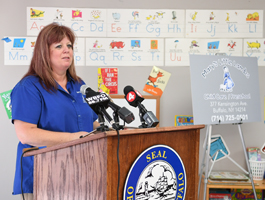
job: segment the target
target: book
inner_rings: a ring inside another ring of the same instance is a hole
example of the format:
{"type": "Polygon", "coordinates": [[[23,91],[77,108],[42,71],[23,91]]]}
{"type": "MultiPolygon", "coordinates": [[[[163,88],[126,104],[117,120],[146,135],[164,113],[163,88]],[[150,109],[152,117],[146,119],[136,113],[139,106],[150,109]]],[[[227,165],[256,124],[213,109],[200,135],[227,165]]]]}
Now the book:
{"type": "Polygon", "coordinates": [[[107,94],[117,94],[118,92],[118,68],[98,68],[98,91],[100,92],[104,92],[107,94]]]}
{"type": "MultiPolygon", "coordinates": [[[[207,184],[212,185],[252,185],[250,178],[249,178],[246,180],[230,180],[216,179],[212,179],[208,178],[207,183],[207,184]]],[[[260,184],[258,182],[254,182],[255,187],[256,186],[260,184]]],[[[204,181],[204,177],[205,177],[203,173],[202,178],[204,181]]]]}
{"type": "MultiPolygon", "coordinates": [[[[248,181],[236,180],[216,180],[208,179],[208,184],[213,185],[250,185],[252,184],[250,179],[246,180],[248,181]]],[[[260,184],[259,183],[254,182],[255,187],[256,186],[260,184]]]]}
{"type": "MultiPolygon", "coordinates": [[[[231,189],[231,192],[232,200],[250,200],[255,199],[255,197],[252,189],[231,189]]],[[[263,196],[262,192],[263,193],[261,189],[256,189],[256,192],[257,200],[263,200],[263,196]]]]}
{"type": "Polygon", "coordinates": [[[243,173],[239,172],[223,172],[219,171],[221,172],[211,172],[210,176],[208,177],[212,180],[229,180],[244,181],[248,181],[249,179],[249,177],[243,173]]]}
{"type": "Polygon", "coordinates": [[[215,158],[217,162],[218,161],[225,158],[226,154],[228,157],[230,154],[230,152],[224,140],[221,135],[212,135],[211,140],[211,144],[209,156],[213,158],[210,160],[214,161],[215,158]],[[221,150],[224,152],[219,151],[218,155],[215,155],[215,153],[219,150],[221,150]],[[214,157],[217,156],[216,158],[214,157]]]}
{"type": "Polygon", "coordinates": [[[171,75],[172,74],[155,66],[154,65],[144,87],[143,91],[147,92],[153,95],[159,96],[161,97],[168,82],[171,75]]]}
{"type": "Polygon", "coordinates": [[[231,194],[230,189],[220,188],[209,188],[209,193],[213,193],[224,194],[230,194],[230,192],[231,194]]]}
{"type": "Polygon", "coordinates": [[[231,194],[217,193],[210,193],[209,196],[209,200],[231,200],[231,194]]]}
{"type": "Polygon", "coordinates": [[[192,125],[194,124],[193,117],[192,115],[175,115],[175,126],[179,126],[192,125]]]}
{"type": "Polygon", "coordinates": [[[260,155],[261,153],[259,148],[257,147],[248,147],[247,150],[248,155],[248,159],[254,161],[261,161],[261,155],[260,155]]]}

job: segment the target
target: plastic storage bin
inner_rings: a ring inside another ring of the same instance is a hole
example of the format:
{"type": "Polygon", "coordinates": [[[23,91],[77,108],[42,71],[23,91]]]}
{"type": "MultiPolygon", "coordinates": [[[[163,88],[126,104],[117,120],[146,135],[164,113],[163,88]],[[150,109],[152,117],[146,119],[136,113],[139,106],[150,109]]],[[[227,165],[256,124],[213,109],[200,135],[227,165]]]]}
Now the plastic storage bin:
{"type": "Polygon", "coordinates": [[[250,166],[252,172],[253,178],[253,180],[263,180],[264,173],[265,167],[265,159],[262,159],[262,161],[257,161],[249,160],[250,166]]]}

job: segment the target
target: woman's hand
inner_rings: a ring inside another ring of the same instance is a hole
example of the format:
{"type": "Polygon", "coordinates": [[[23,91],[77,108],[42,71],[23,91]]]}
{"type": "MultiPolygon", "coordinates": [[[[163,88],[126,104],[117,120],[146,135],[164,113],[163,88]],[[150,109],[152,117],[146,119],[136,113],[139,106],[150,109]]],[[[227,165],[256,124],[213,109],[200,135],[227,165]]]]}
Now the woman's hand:
{"type": "Polygon", "coordinates": [[[59,132],[44,130],[40,128],[38,128],[36,124],[33,124],[18,120],[14,120],[14,124],[16,132],[18,138],[21,142],[23,144],[28,144],[34,146],[40,147],[41,146],[52,146],[58,144],[67,142],[81,138],[80,137],[80,136],[88,134],[88,132],[82,131],[74,133],[63,132],[59,132]]]}

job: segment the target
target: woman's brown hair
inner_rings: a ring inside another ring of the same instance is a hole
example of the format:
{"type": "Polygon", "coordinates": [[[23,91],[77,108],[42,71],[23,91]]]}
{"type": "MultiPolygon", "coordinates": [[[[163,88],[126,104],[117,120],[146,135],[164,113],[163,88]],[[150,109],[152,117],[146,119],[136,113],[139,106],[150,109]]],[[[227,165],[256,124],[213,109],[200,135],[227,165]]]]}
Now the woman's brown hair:
{"type": "MultiPolygon", "coordinates": [[[[66,37],[70,40],[70,41],[74,46],[75,38],[75,34],[70,28],[56,23],[52,23],[44,27],[40,32],[37,38],[36,43],[34,49],[33,56],[30,64],[29,69],[22,79],[28,76],[33,75],[39,77],[39,80],[43,88],[48,91],[54,91],[58,88],[56,82],[52,76],[52,71],[50,55],[50,48],[51,44],[59,42],[66,37]]],[[[76,81],[80,81],[80,78],[76,74],[74,63],[74,58],[72,63],[66,72],[76,81]]]]}

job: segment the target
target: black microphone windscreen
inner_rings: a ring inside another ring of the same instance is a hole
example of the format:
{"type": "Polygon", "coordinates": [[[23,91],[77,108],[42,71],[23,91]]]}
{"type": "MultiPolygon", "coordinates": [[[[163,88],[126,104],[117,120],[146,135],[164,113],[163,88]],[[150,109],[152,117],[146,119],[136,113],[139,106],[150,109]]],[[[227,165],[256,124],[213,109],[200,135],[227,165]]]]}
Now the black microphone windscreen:
{"type": "Polygon", "coordinates": [[[129,92],[134,91],[134,88],[133,87],[128,85],[128,87],[127,85],[124,89],[124,93],[126,96],[129,92]]]}

